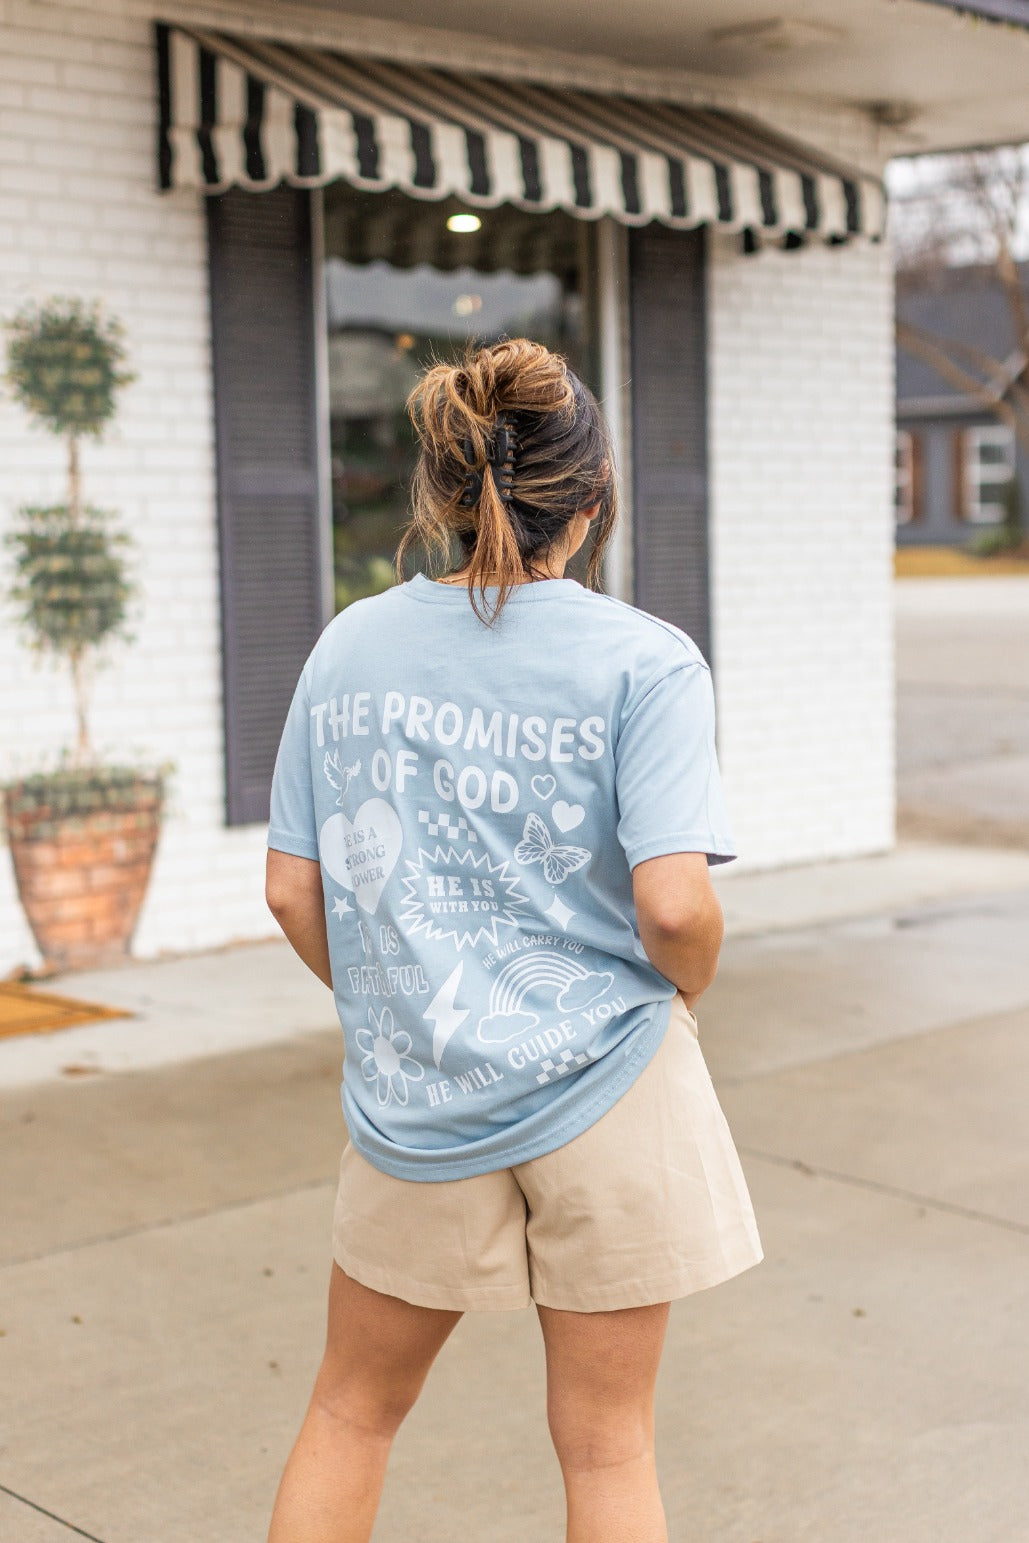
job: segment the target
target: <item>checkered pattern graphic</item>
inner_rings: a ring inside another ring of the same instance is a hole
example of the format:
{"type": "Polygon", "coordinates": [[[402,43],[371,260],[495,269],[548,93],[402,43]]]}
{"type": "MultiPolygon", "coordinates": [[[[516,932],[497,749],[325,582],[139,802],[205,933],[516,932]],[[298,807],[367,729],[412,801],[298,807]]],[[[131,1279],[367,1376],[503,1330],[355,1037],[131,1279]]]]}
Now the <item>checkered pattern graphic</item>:
{"type": "Polygon", "coordinates": [[[586,1054],[577,1053],[564,1049],[556,1062],[548,1056],[541,1064],[541,1069],[536,1078],[537,1084],[544,1085],[557,1078],[567,1074],[576,1066],[580,1066],[586,1063],[589,1058],[586,1054]]]}
{"type": "Polygon", "coordinates": [[[428,810],[419,810],[419,822],[426,827],[427,835],[438,836],[442,835],[452,842],[464,836],[469,843],[477,843],[478,838],[464,817],[460,816],[455,820],[446,812],[437,813],[434,819],[428,810]]]}

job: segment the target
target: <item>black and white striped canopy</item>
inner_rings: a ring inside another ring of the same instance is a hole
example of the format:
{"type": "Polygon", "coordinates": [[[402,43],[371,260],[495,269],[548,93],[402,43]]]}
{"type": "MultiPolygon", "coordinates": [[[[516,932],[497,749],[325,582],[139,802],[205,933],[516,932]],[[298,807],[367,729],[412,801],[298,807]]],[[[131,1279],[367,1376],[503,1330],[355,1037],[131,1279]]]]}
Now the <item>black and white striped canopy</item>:
{"type": "Polygon", "coordinates": [[[706,223],[790,244],[811,235],[833,240],[882,234],[884,203],[882,184],[750,119],[721,111],[351,57],[325,49],[162,25],[157,28],[161,104],[159,170],[161,188],[266,189],[284,181],[309,187],[340,179],[368,191],[398,190],[418,199],[457,197],[471,208],[507,204],[538,213],[558,209],[585,220],[609,216],[629,226],[655,221],[683,229],[706,223]]]}

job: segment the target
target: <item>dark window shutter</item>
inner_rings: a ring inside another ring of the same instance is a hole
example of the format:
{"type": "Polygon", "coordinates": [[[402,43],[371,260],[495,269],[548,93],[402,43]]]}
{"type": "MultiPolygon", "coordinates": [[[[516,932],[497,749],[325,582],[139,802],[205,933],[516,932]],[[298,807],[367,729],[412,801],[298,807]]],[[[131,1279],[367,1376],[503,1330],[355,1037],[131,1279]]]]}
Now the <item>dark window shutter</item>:
{"type": "Polygon", "coordinates": [[[310,194],[283,186],[256,194],[234,190],[208,200],[220,545],[227,822],[237,824],[267,820],[275,752],[299,671],[322,626],[321,545],[310,194]]]}
{"type": "Polygon", "coordinates": [[[923,521],[925,509],[924,495],[925,479],[925,450],[923,433],[913,430],[910,435],[911,453],[911,518],[914,523],[923,521]]]}
{"type": "Polygon", "coordinates": [[[631,368],[633,395],[634,569],[636,605],[684,629],[710,660],[710,610],[708,548],[705,256],[704,231],[679,232],[653,225],[629,232],[631,368]]]}
{"type": "Polygon", "coordinates": [[[952,509],[954,520],[966,521],[968,512],[967,487],[967,471],[968,445],[966,433],[962,428],[954,427],[952,431],[952,509]]]}

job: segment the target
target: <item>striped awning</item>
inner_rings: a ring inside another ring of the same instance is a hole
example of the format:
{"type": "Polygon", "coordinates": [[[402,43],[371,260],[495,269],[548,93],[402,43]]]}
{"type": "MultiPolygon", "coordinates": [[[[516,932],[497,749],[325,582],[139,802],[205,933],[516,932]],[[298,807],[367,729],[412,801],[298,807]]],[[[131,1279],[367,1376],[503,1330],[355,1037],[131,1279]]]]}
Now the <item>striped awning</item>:
{"type": "Polygon", "coordinates": [[[631,226],[656,221],[682,229],[707,223],[745,233],[750,243],[881,236],[885,205],[881,183],[747,117],[728,112],[392,63],[301,45],[158,24],[160,94],[159,182],[162,188],[267,189],[282,181],[310,187],[341,179],[365,191],[399,190],[419,200],[458,197],[471,208],[509,204],[537,213],[558,209],[586,221],[608,216],[631,226]]]}

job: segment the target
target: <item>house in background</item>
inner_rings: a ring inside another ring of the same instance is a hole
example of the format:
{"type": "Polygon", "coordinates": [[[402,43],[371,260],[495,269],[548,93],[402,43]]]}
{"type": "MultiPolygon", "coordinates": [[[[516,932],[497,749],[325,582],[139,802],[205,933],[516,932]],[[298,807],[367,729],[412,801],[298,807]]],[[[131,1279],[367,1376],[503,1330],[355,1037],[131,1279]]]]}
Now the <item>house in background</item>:
{"type": "MultiPolygon", "coordinates": [[[[931,364],[897,346],[897,451],[896,508],[898,545],[967,545],[977,532],[1003,523],[1011,478],[1017,477],[1024,507],[1029,490],[1029,454],[1017,444],[1014,431],[991,412],[981,396],[964,390],[939,374],[931,364]]],[[[943,269],[925,277],[899,276],[896,315],[925,332],[981,351],[1003,365],[1012,379],[1025,362],[1017,347],[1010,303],[993,268],[972,266],[943,269]]],[[[966,360],[965,367],[982,381],[984,392],[997,387],[966,360]]],[[[1029,276],[1029,265],[1020,265],[1023,284],[1029,276]]]]}
{"type": "MultiPolygon", "coordinates": [[[[5,0],[0,26],[0,314],[53,294],[99,299],[124,322],[136,381],[124,394],[116,434],[83,452],[90,498],[122,512],[138,543],[141,608],[134,645],[97,679],[94,736],[106,753],[175,761],[175,788],[135,946],[143,955],[269,934],[262,879],[269,780],[279,727],[304,656],[333,609],[384,584],[412,451],[400,408],[413,372],[431,350],[491,332],[529,330],[565,349],[600,393],[613,427],[627,514],[606,575],[609,590],[687,628],[712,658],[721,760],[742,863],[756,868],[888,849],[894,832],[892,592],[894,411],[893,274],[882,231],[881,174],[888,156],[1019,137],[1029,103],[1029,34],[958,15],[1029,7],[855,0],[781,0],[767,16],[749,0],[647,1],[630,12],[613,0],[515,1],[498,11],[455,0],[438,28],[412,0],[383,0],[369,16],[306,0],[5,0]]],[[[1,776],[17,772],[70,740],[72,704],[6,624],[0,645],[1,776]]],[[[7,399],[0,399],[0,522],[16,504],[59,496],[61,455],[7,399]]],[[[7,865],[0,866],[0,971],[35,957],[7,865]]]]}

